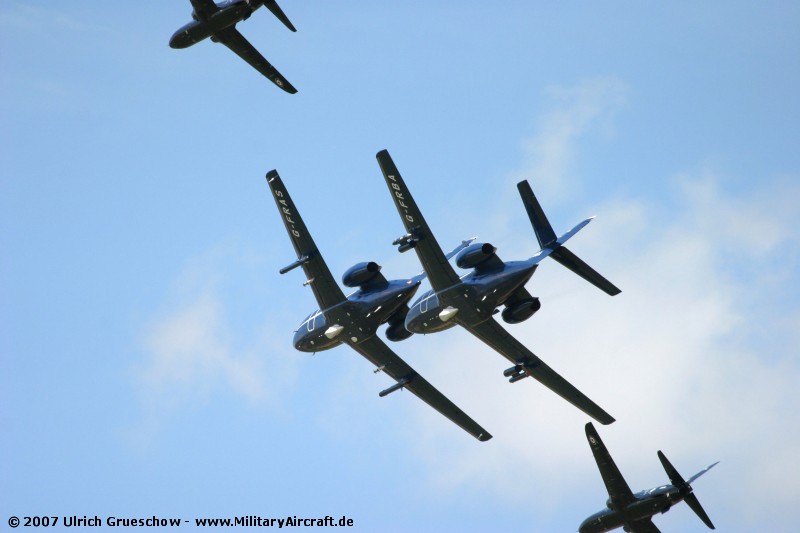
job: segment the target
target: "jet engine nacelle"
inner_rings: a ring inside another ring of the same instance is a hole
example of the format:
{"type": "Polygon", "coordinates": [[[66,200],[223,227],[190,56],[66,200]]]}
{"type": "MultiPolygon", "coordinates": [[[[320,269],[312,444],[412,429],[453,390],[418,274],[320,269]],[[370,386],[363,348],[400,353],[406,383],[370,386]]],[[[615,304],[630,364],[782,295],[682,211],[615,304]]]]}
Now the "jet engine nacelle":
{"type": "Polygon", "coordinates": [[[534,297],[534,298],[525,299],[505,308],[502,313],[502,317],[505,322],[511,324],[521,323],[531,317],[534,313],[540,309],[541,305],[539,299],[534,297]]]}
{"type": "Polygon", "coordinates": [[[466,248],[458,254],[456,261],[457,266],[464,269],[473,268],[495,255],[496,249],[491,243],[474,243],[466,248]]]}
{"type": "Polygon", "coordinates": [[[402,320],[399,322],[391,325],[387,328],[386,332],[386,336],[388,340],[395,342],[401,341],[406,339],[410,337],[413,333],[406,329],[402,320]]]}
{"type": "Polygon", "coordinates": [[[381,266],[374,262],[363,262],[353,266],[344,273],[342,280],[344,285],[351,288],[359,287],[367,282],[375,276],[381,270],[381,266]]]}

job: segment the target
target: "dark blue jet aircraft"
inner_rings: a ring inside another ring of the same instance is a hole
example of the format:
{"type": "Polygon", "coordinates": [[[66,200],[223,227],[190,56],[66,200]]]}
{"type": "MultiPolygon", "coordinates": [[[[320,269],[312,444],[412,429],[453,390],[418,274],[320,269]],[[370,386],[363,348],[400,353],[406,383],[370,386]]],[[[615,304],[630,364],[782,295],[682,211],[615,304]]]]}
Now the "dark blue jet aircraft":
{"type": "Polygon", "coordinates": [[[393,243],[403,252],[414,248],[434,289],[421,295],[412,306],[405,319],[405,328],[414,333],[431,333],[444,330],[459,324],[514,364],[503,373],[512,383],[531,376],[599,422],[607,425],[615,421],[612,417],[547,365],[500,326],[492,317],[500,305],[506,306],[501,315],[507,323],[519,323],[533,315],[540,307],[539,299],[531,296],[524,287],[542,260],[549,256],[609,294],[616,295],[621,291],[562,245],[592,219],[585,220],[558,239],[526,181],[517,185],[542,250],[528,260],[504,262],[495,254],[495,247],[488,243],[474,243],[459,253],[456,265],[473,271],[460,278],[448,262],[387,151],[383,150],[376,155],[393,199],[407,232],[393,243]]]}
{"type": "MultiPolygon", "coordinates": [[[[424,274],[409,279],[388,281],[380,272],[381,267],[373,262],[359,263],[347,270],[342,280],[345,285],[359,290],[346,297],[332,276],[322,256],[314,242],[277,171],[272,170],[266,176],[279,212],[297,254],[297,261],[280,270],[281,275],[300,266],[308,279],[304,284],[310,286],[321,309],[307,317],[295,333],[294,344],[297,350],[316,353],[345,343],[379,368],[375,372],[382,371],[395,380],[395,384],[378,394],[383,397],[404,387],[480,441],[489,440],[492,436],[441,393],[391,350],[376,334],[379,326],[388,322],[387,337],[396,340],[410,336],[403,326],[409,300],[417,290],[424,274]]],[[[465,241],[450,254],[453,255],[464,248],[472,241],[465,241]]]]}
{"type": "Polygon", "coordinates": [[[288,28],[295,33],[295,28],[280,8],[275,0],[227,0],[217,3],[210,0],[190,0],[193,7],[192,16],[193,20],[176,31],[169,41],[170,47],[178,49],[186,48],[210,37],[213,42],[220,42],[237,54],[259,72],[288,93],[297,93],[296,89],[234,28],[236,24],[250,17],[255,10],[264,5],[288,28]]]}
{"type": "Polygon", "coordinates": [[[656,452],[672,484],[661,486],[634,494],[627,484],[592,424],[588,423],[586,427],[586,436],[608,492],[607,508],[587,518],[580,526],[579,533],[600,533],[623,527],[625,532],[638,533],[659,533],[659,529],[653,524],[651,517],[659,513],[665,513],[674,505],[684,500],[710,530],[715,528],[693,492],[691,483],[718,463],[714,463],[685,481],[660,450],[656,452]]]}

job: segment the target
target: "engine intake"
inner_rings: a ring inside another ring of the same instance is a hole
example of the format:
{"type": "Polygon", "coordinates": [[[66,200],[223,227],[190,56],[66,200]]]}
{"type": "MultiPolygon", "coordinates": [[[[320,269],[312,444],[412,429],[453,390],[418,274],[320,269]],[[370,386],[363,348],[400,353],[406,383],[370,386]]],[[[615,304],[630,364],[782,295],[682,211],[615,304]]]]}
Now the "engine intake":
{"type": "Polygon", "coordinates": [[[403,321],[390,325],[386,330],[386,335],[387,339],[393,342],[396,342],[404,340],[410,337],[413,333],[405,328],[403,321]]]}
{"type": "Polygon", "coordinates": [[[507,305],[502,313],[502,317],[505,322],[510,324],[514,324],[522,322],[528,319],[537,311],[542,307],[538,297],[532,298],[521,300],[511,305],[507,305]]]}
{"type": "Polygon", "coordinates": [[[374,278],[381,271],[381,266],[374,262],[362,262],[353,266],[345,272],[342,278],[342,281],[345,286],[352,288],[359,287],[374,278]]]}
{"type": "Polygon", "coordinates": [[[465,269],[474,268],[489,259],[495,255],[496,249],[491,243],[475,243],[462,250],[458,255],[456,261],[457,267],[465,269]]]}

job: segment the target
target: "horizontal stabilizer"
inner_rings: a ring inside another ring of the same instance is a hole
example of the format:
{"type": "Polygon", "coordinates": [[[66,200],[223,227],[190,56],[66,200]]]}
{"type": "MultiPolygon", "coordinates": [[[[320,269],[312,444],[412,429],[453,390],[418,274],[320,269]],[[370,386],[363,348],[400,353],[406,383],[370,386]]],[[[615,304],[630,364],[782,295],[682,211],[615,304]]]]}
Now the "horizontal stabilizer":
{"type": "Polygon", "coordinates": [[[560,246],[551,253],[549,256],[571,271],[597,287],[601,290],[612,296],[619,294],[621,290],[583,261],[568,249],[564,246],[560,246]]]}
{"type": "Polygon", "coordinates": [[[696,496],[692,492],[683,499],[687,504],[703,522],[707,527],[713,530],[715,528],[713,524],[707,514],[704,510],[696,496]]]}
{"type": "Polygon", "coordinates": [[[576,274],[608,294],[614,296],[622,291],[618,288],[564,246],[566,242],[590,222],[592,218],[584,220],[562,236],[557,238],[553,229],[527,181],[521,181],[517,186],[530,221],[542,251],[549,252],[550,257],[576,274]]]}
{"type": "Polygon", "coordinates": [[[686,483],[682,477],[666,457],[660,449],[657,453],[658,457],[670,480],[672,484],[679,488],[683,487],[686,483]]]}
{"type": "Polygon", "coordinates": [[[713,464],[691,477],[688,481],[684,481],[682,477],[662,452],[659,450],[657,454],[672,484],[679,489],[681,493],[685,493],[684,500],[687,504],[704,523],[709,529],[716,529],[707,514],[702,507],[697,498],[692,492],[690,483],[715,466],[719,462],[713,464]]]}
{"type": "Polygon", "coordinates": [[[291,22],[282,10],[275,0],[268,0],[263,3],[285,26],[293,32],[297,31],[291,22]]]}

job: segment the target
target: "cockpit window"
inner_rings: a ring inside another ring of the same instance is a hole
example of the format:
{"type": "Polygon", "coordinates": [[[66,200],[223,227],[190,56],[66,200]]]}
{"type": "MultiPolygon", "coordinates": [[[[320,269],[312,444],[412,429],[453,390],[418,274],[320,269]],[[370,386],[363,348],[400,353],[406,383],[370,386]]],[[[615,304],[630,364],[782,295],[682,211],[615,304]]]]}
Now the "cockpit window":
{"type": "Polygon", "coordinates": [[[310,332],[314,330],[316,326],[319,319],[318,317],[322,316],[321,310],[316,310],[309,315],[302,323],[301,327],[305,326],[306,330],[310,332]]]}
{"type": "Polygon", "coordinates": [[[438,297],[433,291],[429,291],[420,298],[420,313],[426,313],[430,307],[434,308],[438,306],[438,297]]]}

